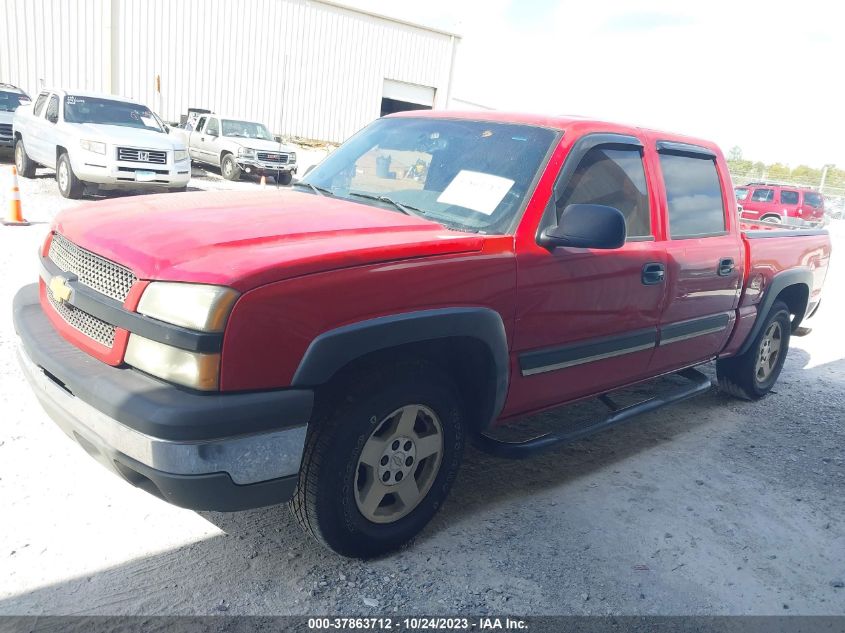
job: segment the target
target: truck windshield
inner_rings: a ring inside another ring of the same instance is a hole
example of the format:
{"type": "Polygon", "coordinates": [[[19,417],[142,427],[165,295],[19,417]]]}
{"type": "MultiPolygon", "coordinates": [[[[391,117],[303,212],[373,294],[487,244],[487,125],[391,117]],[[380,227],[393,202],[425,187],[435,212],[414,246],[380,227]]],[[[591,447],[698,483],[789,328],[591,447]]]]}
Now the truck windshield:
{"type": "Polygon", "coordinates": [[[486,233],[500,233],[509,231],[532,191],[534,182],[557,135],[556,131],[535,126],[455,119],[390,117],[377,120],[349,140],[331,154],[301,181],[339,197],[425,217],[451,228],[486,233]]]}
{"type": "Polygon", "coordinates": [[[13,92],[4,91],[0,90],[0,111],[9,112],[13,112],[21,105],[27,105],[32,101],[24,94],[13,92]]]}
{"type": "Polygon", "coordinates": [[[274,141],[274,137],[263,124],[253,122],[234,120],[228,120],[224,119],[222,122],[222,132],[224,137],[236,137],[257,139],[274,141]]]}
{"type": "Polygon", "coordinates": [[[151,111],[146,106],[120,101],[84,96],[66,95],[65,100],[65,106],[64,111],[65,121],[71,123],[87,123],[130,127],[150,130],[164,133],[163,129],[151,111]]]}

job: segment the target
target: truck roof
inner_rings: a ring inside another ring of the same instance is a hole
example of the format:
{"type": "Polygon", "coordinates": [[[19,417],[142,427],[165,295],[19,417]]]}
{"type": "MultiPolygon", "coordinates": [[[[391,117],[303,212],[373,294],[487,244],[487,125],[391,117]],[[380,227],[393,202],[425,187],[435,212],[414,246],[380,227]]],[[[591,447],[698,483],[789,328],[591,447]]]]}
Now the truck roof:
{"type": "Polygon", "coordinates": [[[717,145],[711,141],[679,134],[631,125],[616,123],[575,115],[550,115],[497,111],[472,111],[416,110],[386,115],[391,118],[400,117],[459,119],[539,126],[564,131],[577,132],[581,134],[593,132],[610,132],[622,134],[634,134],[644,132],[657,136],[660,140],[675,141],[696,145],[710,149],[721,155],[721,151],[717,145]]]}
{"type": "Polygon", "coordinates": [[[51,88],[44,88],[41,92],[51,92],[61,96],[71,95],[79,97],[86,97],[104,99],[142,105],[142,101],[117,95],[86,90],[51,88]]]}
{"type": "Polygon", "coordinates": [[[11,84],[0,82],[0,90],[8,92],[16,93],[26,95],[25,91],[24,91],[16,86],[11,84]]]}

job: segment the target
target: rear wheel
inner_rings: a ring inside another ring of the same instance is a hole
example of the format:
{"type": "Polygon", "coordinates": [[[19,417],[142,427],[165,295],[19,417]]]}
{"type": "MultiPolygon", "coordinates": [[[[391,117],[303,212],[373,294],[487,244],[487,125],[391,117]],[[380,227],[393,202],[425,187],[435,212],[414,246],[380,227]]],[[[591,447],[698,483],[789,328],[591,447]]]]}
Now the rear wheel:
{"type": "Polygon", "coordinates": [[[36,165],[28,156],[22,139],[18,139],[15,148],[15,164],[17,173],[21,176],[27,178],[33,178],[36,170],[36,165]]]}
{"type": "Polygon", "coordinates": [[[760,221],[773,224],[781,224],[784,220],[778,215],[767,215],[762,217],[760,221]]]}
{"type": "Polygon", "coordinates": [[[84,193],[85,183],[77,178],[74,173],[67,153],[62,153],[58,160],[56,170],[56,178],[61,195],[66,198],[73,199],[80,199],[84,193]]]}
{"type": "Polygon", "coordinates": [[[777,381],[787,355],[791,332],[791,318],[789,308],[781,301],[776,301],[767,316],[763,326],[748,350],[743,355],[717,360],[717,376],[722,390],[737,397],[750,400],[756,400],[768,393],[777,381]]]}
{"type": "Polygon", "coordinates": [[[221,161],[221,172],[224,178],[231,181],[235,181],[239,179],[241,175],[241,170],[234,158],[232,154],[226,154],[221,161]]]}
{"type": "Polygon", "coordinates": [[[443,378],[443,372],[427,363],[409,363],[383,370],[372,371],[340,388],[334,403],[324,407],[311,424],[296,494],[291,502],[291,509],[303,528],[324,545],[343,555],[359,557],[375,556],[398,548],[422,530],[443,503],[456,476],[463,452],[465,431],[462,410],[455,388],[443,378]]]}

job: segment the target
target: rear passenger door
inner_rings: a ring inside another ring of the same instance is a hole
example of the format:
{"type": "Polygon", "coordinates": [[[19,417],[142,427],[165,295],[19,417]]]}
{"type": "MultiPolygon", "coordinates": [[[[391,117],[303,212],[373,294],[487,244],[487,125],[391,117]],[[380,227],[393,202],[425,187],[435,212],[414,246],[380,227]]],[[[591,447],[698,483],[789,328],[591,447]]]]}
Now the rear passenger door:
{"type": "Polygon", "coordinates": [[[733,326],[741,289],[742,271],[742,245],[728,199],[732,195],[730,177],[718,170],[715,153],[707,148],[672,142],[657,142],[655,156],[662,178],[661,204],[666,217],[667,295],[659,327],[658,345],[652,359],[652,372],[669,371],[710,359],[718,354],[725,344],[733,326]]]}

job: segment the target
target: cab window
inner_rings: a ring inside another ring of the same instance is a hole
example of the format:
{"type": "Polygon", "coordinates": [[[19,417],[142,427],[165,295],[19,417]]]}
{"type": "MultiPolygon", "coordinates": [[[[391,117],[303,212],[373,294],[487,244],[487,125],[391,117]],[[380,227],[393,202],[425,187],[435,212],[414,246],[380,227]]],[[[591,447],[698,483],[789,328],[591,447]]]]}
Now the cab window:
{"type": "Polygon", "coordinates": [[[720,181],[715,161],[711,156],[693,156],[685,154],[660,153],[660,164],[664,179],[667,197],[670,235],[672,239],[703,237],[725,234],[726,226],[725,212],[720,181]]]}
{"type": "Polygon", "coordinates": [[[207,117],[201,117],[198,121],[194,129],[198,132],[204,131],[204,127],[207,117]]]}
{"type": "Polygon", "coordinates": [[[207,134],[214,136],[219,136],[219,123],[217,119],[209,119],[206,131],[207,134]]]}
{"type": "Polygon", "coordinates": [[[748,194],[749,190],[747,187],[738,187],[734,188],[736,200],[739,201],[745,200],[748,194]]]}
{"type": "Polygon", "coordinates": [[[637,148],[627,148],[621,149],[599,146],[588,151],[578,166],[557,204],[558,217],[569,204],[595,204],[609,206],[619,209],[626,219],[627,233],[629,238],[647,237],[651,235],[649,200],[641,151],[637,148]]]}
{"type": "Polygon", "coordinates": [[[57,123],[58,119],[59,104],[58,95],[52,95],[49,100],[46,110],[45,114],[45,118],[52,123],[57,123]]]}

